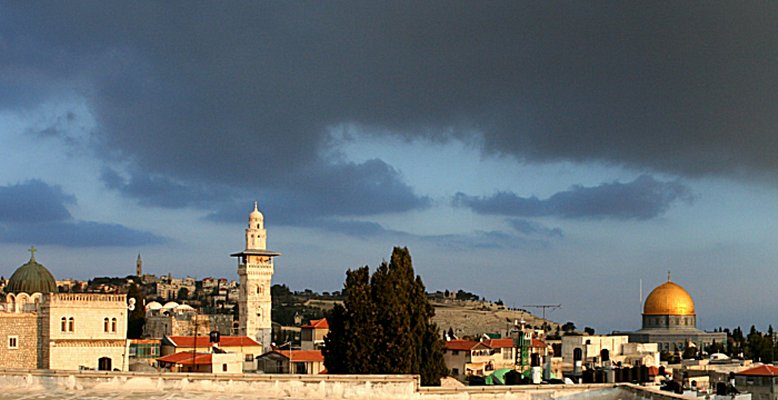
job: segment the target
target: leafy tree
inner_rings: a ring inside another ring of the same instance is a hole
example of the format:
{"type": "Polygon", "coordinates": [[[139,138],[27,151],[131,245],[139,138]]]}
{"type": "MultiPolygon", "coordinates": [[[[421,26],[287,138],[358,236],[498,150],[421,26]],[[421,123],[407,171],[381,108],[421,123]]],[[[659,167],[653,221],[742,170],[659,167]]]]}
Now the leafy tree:
{"type": "Polygon", "coordinates": [[[431,322],[434,311],[426,296],[425,289],[420,277],[415,276],[409,251],[405,248],[394,248],[390,262],[383,262],[371,277],[367,266],[347,273],[344,288],[344,304],[335,306],[328,317],[330,332],[325,338],[325,345],[323,350],[325,366],[330,373],[344,373],[361,374],[370,373],[419,374],[423,385],[439,385],[441,377],[447,375],[442,353],[442,345],[436,325],[431,322]]]}
{"type": "Polygon", "coordinates": [[[589,335],[594,335],[595,333],[595,329],[590,327],[585,327],[584,330],[585,333],[589,335]]]}
{"type": "Polygon", "coordinates": [[[189,299],[189,292],[188,288],[184,287],[182,287],[178,290],[177,295],[177,299],[178,301],[187,300],[189,299]]]}
{"type": "Polygon", "coordinates": [[[576,329],[576,327],[574,323],[570,321],[569,321],[564,324],[563,324],[561,328],[563,332],[567,333],[574,332],[576,329]]]}

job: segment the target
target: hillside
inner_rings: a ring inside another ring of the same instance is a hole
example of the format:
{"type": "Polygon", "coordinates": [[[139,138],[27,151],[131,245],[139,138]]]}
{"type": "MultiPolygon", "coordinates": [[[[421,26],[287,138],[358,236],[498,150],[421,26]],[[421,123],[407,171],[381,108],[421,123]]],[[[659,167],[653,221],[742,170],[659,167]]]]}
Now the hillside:
{"type": "MultiPolygon", "coordinates": [[[[437,324],[439,329],[447,331],[450,327],[457,337],[478,337],[485,333],[498,333],[504,337],[515,321],[524,320],[530,326],[542,327],[544,320],[524,310],[511,310],[499,305],[490,302],[474,301],[442,300],[436,300],[431,302],[435,308],[435,316],[432,320],[437,324]]],[[[555,332],[560,324],[545,319],[546,324],[551,327],[550,332],[555,332]]]]}

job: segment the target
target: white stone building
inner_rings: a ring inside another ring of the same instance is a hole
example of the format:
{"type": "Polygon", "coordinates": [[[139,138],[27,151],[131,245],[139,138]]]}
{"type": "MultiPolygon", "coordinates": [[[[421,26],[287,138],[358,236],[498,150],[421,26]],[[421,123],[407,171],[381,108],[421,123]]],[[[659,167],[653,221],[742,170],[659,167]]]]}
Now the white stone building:
{"type": "MultiPolygon", "coordinates": [[[[8,353],[16,365],[34,366],[44,369],[76,370],[83,369],[108,370],[127,370],[128,343],[126,337],[128,312],[126,294],[82,294],[58,293],[54,277],[46,268],[35,260],[35,248],[33,247],[30,261],[18,268],[9,280],[5,290],[6,294],[0,307],[3,313],[30,316],[36,320],[35,324],[17,324],[18,333],[5,328],[6,341],[15,345],[20,350],[29,349],[28,342],[33,335],[36,339],[35,351],[24,352],[22,361],[14,351],[8,353]]],[[[2,358],[0,353],[0,364],[7,365],[2,358]]]]}
{"type": "Polygon", "coordinates": [[[273,258],[281,254],[267,249],[267,233],[264,227],[264,216],[259,212],[255,201],[254,209],[249,216],[248,226],[245,232],[245,250],[230,255],[238,258],[238,272],[240,283],[239,302],[239,330],[238,335],[252,337],[262,344],[264,348],[269,350],[272,337],[271,306],[271,282],[274,271],[273,258]]]}
{"type": "Polygon", "coordinates": [[[581,359],[582,365],[592,367],[603,367],[603,356],[607,357],[612,364],[620,363],[626,366],[642,365],[649,366],[659,366],[659,355],[657,343],[630,343],[628,335],[564,335],[562,339],[562,347],[563,369],[572,371],[574,364],[574,354],[577,348],[581,351],[581,359]]]}

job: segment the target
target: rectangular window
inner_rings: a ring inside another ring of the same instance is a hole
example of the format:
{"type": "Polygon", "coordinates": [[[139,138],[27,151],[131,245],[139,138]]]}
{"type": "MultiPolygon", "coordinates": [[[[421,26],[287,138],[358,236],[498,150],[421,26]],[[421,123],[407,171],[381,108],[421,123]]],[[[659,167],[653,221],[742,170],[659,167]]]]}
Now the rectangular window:
{"type": "Polygon", "coordinates": [[[452,368],[452,371],[451,372],[453,376],[457,376],[459,375],[459,371],[458,368],[452,368]]]}
{"type": "Polygon", "coordinates": [[[246,354],[245,357],[245,361],[253,361],[253,354],[246,354]]]}
{"type": "Polygon", "coordinates": [[[228,371],[228,367],[227,364],[222,364],[222,370],[223,372],[227,372],[228,371]]]}
{"type": "Polygon", "coordinates": [[[8,348],[11,349],[17,349],[18,347],[18,336],[9,336],[8,339],[8,348]]]}

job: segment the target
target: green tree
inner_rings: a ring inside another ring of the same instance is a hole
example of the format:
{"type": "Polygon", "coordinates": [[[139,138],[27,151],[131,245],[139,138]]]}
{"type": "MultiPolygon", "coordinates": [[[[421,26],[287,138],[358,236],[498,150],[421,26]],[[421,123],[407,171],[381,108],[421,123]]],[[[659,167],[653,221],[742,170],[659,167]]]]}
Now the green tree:
{"type": "Polygon", "coordinates": [[[347,272],[344,288],[344,304],[333,309],[328,318],[330,333],[325,337],[324,362],[329,373],[372,373],[419,374],[423,385],[439,385],[440,378],[447,373],[442,354],[442,345],[436,325],[431,322],[434,311],[427,298],[421,278],[414,274],[411,257],[407,248],[394,248],[390,261],[382,263],[371,277],[367,267],[347,272]]]}
{"type": "Polygon", "coordinates": [[[367,374],[376,372],[369,356],[375,351],[373,347],[378,336],[376,329],[376,308],[371,299],[370,276],[368,266],[359,269],[347,271],[343,293],[345,297],[343,305],[336,305],[328,316],[329,333],[325,338],[325,345],[323,349],[324,361],[325,366],[330,373],[337,374],[353,373],[358,374],[367,374]]]}

